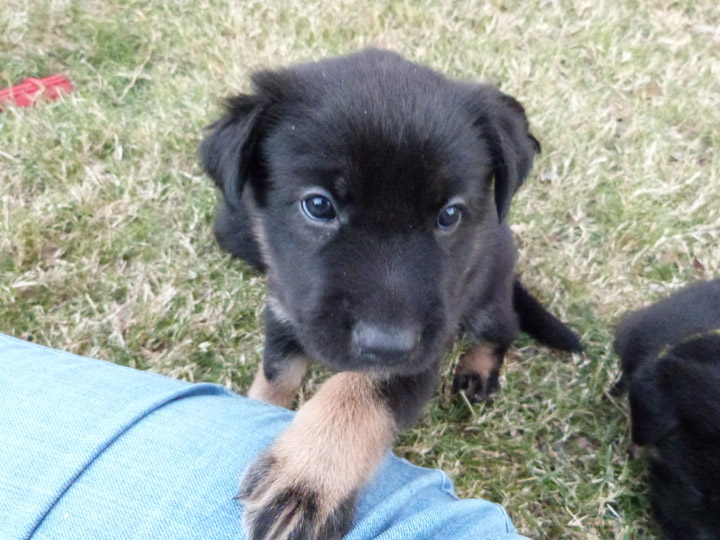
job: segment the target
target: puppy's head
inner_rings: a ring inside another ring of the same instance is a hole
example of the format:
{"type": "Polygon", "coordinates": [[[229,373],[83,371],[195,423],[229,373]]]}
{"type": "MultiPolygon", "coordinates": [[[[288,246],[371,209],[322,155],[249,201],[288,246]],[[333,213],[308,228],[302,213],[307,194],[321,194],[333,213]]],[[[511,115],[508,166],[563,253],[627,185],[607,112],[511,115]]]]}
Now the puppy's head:
{"type": "Polygon", "coordinates": [[[663,350],[680,343],[692,336],[704,334],[720,327],[720,278],[711,281],[695,283],[657,302],[626,315],[616,327],[615,332],[614,349],[621,359],[623,376],[627,378],[632,377],[635,371],[645,362],[656,358],[663,350]]]}
{"type": "Polygon", "coordinates": [[[509,210],[510,200],[530,170],[539,145],[529,132],[522,105],[492,87],[453,82],[425,67],[406,61],[394,53],[369,50],[351,56],[275,71],[261,71],[253,77],[255,93],[229,99],[225,116],[213,125],[200,150],[204,165],[230,206],[249,214],[269,272],[269,304],[275,316],[291,324],[307,353],[335,369],[381,369],[391,373],[417,373],[436,360],[454,332],[478,274],[492,264],[495,232],[509,210]]]}

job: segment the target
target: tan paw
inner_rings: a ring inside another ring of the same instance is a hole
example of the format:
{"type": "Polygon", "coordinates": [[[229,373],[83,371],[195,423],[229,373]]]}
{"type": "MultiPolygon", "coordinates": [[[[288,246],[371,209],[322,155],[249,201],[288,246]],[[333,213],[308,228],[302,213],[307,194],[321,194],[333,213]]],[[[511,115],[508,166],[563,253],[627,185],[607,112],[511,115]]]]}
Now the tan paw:
{"type": "Polygon", "coordinates": [[[455,371],[453,382],[453,389],[464,393],[471,403],[483,402],[489,400],[493,394],[499,390],[499,373],[502,360],[490,345],[479,345],[474,347],[462,357],[455,371]]]}
{"type": "Polygon", "coordinates": [[[244,505],[245,526],[250,540],[313,540],[317,539],[334,540],[343,538],[352,526],[355,509],[356,491],[341,500],[337,500],[317,487],[310,485],[308,480],[292,475],[274,455],[271,451],[267,451],[249,468],[243,480],[239,496],[244,505]]]}

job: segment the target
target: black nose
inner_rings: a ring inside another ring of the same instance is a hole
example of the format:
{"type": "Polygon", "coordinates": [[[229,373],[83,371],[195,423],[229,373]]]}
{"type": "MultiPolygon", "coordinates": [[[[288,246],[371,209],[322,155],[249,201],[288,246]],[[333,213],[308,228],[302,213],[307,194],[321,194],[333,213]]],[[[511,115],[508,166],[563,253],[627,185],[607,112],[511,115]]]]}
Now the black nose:
{"type": "Polygon", "coordinates": [[[413,328],[400,328],[359,322],[355,326],[352,333],[352,342],[353,348],[363,359],[373,362],[396,362],[406,359],[415,346],[419,338],[419,332],[413,328]]]}

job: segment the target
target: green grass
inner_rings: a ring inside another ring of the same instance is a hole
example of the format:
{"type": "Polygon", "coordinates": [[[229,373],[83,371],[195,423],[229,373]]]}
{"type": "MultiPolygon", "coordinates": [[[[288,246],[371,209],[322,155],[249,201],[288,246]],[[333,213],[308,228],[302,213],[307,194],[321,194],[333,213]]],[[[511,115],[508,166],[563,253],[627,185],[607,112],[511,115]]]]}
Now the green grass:
{"type": "MultiPolygon", "coordinates": [[[[417,427],[401,436],[395,450],[417,464],[447,470],[462,496],[488,498],[505,504],[520,531],[533,538],[646,539],[658,537],[648,514],[644,462],[628,460],[628,420],[625,402],[610,395],[618,361],[611,351],[612,327],[621,315],[694,280],[720,274],[720,10],[715,1],[467,1],[392,0],[388,2],[289,0],[230,2],[221,0],[84,2],[78,0],[6,1],[0,13],[0,85],[7,86],[29,76],[68,73],[78,88],[61,102],[0,112],[0,331],[51,346],[189,380],[218,382],[241,392],[246,389],[261,355],[264,278],[219,252],[210,235],[214,191],[197,164],[196,149],[204,126],[217,115],[221,97],[248,88],[248,74],[254,69],[344,53],[370,44],[389,47],[459,78],[493,82],[522,101],[544,149],[528,182],[513,204],[512,221],[521,249],[520,268],[529,287],[582,333],[587,349],[586,355],[560,356],[521,340],[507,360],[502,392],[492,405],[471,407],[449,392],[450,371],[459,349],[450,355],[441,389],[417,427]]],[[[323,376],[318,370],[305,388],[310,393],[323,376]]]]}

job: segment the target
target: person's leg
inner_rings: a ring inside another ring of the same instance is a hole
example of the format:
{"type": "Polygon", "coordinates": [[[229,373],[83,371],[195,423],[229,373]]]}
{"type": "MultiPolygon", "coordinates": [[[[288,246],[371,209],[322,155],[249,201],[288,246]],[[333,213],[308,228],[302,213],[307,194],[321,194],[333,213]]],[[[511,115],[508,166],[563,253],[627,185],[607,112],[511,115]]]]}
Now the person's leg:
{"type": "MultiPolygon", "coordinates": [[[[240,397],[216,385],[187,383],[41,347],[0,335],[0,538],[58,538],[179,539],[183,538],[228,539],[244,538],[241,525],[242,506],[233,500],[244,470],[293,418],[292,412],[240,397]]],[[[440,471],[419,468],[390,455],[359,501],[356,522],[347,539],[465,538],[507,540],[519,538],[501,506],[481,500],[457,500],[448,477],[440,471]]]]}

